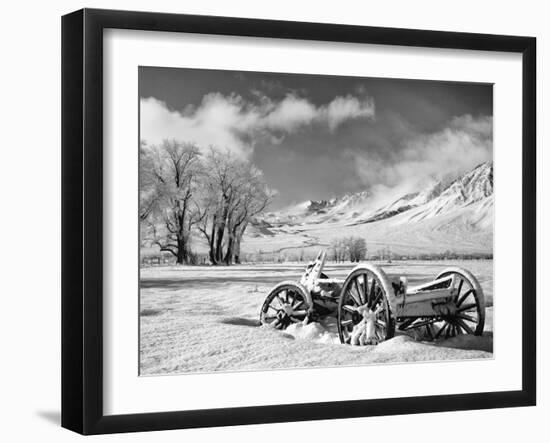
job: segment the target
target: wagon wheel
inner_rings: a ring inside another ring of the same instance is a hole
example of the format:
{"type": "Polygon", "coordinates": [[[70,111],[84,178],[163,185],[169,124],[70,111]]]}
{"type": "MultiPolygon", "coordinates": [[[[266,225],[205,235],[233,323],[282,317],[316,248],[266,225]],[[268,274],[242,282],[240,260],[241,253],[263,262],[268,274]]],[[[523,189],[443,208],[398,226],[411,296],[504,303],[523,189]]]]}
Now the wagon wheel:
{"type": "Polygon", "coordinates": [[[388,280],[383,271],[374,267],[359,267],[352,271],[346,279],[342,287],[338,308],[338,330],[341,343],[346,344],[359,345],[376,344],[394,336],[395,329],[395,323],[388,298],[391,290],[388,280]]]}
{"type": "Polygon", "coordinates": [[[305,290],[302,286],[293,282],[284,282],[277,285],[268,295],[265,300],[261,310],[260,319],[261,324],[270,326],[278,329],[283,330],[293,323],[299,323],[304,321],[308,315],[309,305],[305,290]]]}
{"type": "Polygon", "coordinates": [[[466,333],[479,336],[483,333],[485,318],[485,303],[483,291],[477,279],[468,271],[458,268],[450,268],[445,270],[436,277],[437,279],[449,276],[453,276],[454,280],[453,284],[456,291],[453,301],[456,308],[443,318],[439,328],[433,337],[436,339],[442,336],[447,338],[466,333]]]}
{"type": "Polygon", "coordinates": [[[448,268],[438,275],[436,279],[451,276],[453,277],[452,283],[455,293],[450,303],[445,304],[444,314],[436,317],[407,320],[399,326],[401,330],[405,330],[425,328],[428,337],[434,340],[451,338],[463,334],[482,335],[485,321],[485,305],[483,291],[477,279],[468,271],[458,268],[448,268]]]}

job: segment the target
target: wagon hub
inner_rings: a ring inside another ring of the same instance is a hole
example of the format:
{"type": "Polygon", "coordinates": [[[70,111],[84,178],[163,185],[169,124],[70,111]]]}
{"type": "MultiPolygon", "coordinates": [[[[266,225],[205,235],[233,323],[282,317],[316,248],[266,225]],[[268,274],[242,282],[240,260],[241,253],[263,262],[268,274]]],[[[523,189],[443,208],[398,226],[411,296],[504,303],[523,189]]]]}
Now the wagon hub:
{"type": "Polygon", "coordinates": [[[356,311],[351,314],[352,316],[352,320],[354,325],[355,325],[359,324],[362,320],[363,319],[363,315],[356,311]]]}
{"type": "Polygon", "coordinates": [[[287,316],[290,316],[294,314],[294,310],[293,307],[289,304],[284,304],[282,307],[282,309],[287,316]]]}
{"type": "Polygon", "coordinates": [[[454,300],[444,303],[432,303],[432,307],[435,313],[436,313],[441,316],[446,317],[452,317],[456,315],[458,307],[457,306],[456,302],[454,300]]]}

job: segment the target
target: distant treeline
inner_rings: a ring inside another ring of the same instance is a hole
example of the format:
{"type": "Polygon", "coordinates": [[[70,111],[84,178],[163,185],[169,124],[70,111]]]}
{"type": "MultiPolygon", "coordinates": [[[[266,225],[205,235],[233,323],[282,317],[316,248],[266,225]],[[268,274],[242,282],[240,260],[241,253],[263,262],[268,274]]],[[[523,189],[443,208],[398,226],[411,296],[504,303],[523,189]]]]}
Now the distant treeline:
{"type": "MultiPolygon", "coordinates": [[[[450,251],[442,253],[402,254],[390,253],[385,249],[371,254],[367,254],[365,245],[365,255],[358,260],[352,260],[349,255],[340,254],[342,251],[334,251],[327,247],[327,263],[354,263],[360,261],[392,262],[393,261],[433,261],[456,260],[493,260],[493,253],[461,253],[450,251]]],[[[241,264],[284,263],[308,263],[314,260],[318,253],[318,249],[310,248],[292,249],[281,251],[265,251],[259,250],[253,253],[245,253],[241,255],[241,264]]],[[[148,266],[176,264],[175,259],[168,254],[146,256],[142,258],[142,265],[148,266]]],[[[193,264],[200,265],[208,265],[210,262],[208,253],[196,253],[193,264]]]]}
{"type": "Polygon", "coordinates": [[[452,260],[489,260],[493,259],[493,253],[458,253],[454,252],[452,253],[433,253],[411,254],[392,254],[391,256],[374,254],[369,256],[369,260],[377,261],[390,260],[429,261],[452,260]]]}

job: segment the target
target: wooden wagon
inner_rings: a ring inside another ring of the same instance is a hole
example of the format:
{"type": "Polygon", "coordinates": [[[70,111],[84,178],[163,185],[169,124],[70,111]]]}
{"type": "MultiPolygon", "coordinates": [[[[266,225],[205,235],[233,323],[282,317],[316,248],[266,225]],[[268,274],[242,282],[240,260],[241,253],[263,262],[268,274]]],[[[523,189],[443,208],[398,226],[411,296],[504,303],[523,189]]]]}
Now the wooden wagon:
{"type": "Polygon", "coordinates": [[[261,324],[284,330],[293,323],[307,323],[329,315],[336,316],[340,341],[344,344],[359,345],[377,344],[394,336],[396,330],[421,332],[423,337],[432,340],[446,339],[462,334],[482,335],[485,318],[485,302],[482,289],[476,278],[467,270],[457,267],[446,268],[429,283],[408,287],[407,278],[403,276],[388,276],[381,267],[368,263],[358,264],[344,280],[329,278],[323,271],[327,252],[321,251],[314,262],[308,265],[298,282],[284,281],[273,288],[262,305],[260,317],[261,324]]]}

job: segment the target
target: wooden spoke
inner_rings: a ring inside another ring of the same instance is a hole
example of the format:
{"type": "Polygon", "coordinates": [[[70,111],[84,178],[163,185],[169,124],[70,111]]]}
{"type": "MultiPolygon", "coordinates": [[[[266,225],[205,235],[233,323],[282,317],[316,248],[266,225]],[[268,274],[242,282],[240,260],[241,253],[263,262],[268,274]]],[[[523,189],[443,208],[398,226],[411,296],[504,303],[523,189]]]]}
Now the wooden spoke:
{"type": "Polygon", "coordinates": [[[351,313],[357,312],[357,309],[355,307],[348,305],[343,305],[342,308],[345,311],[351,313]]]}
{"type": "Polygon", "coordinates": [[[294,292],[290,291],[287,291],[287,303],[291,305],[291,307],[295,300],[295,296],[294,292]]]}
{"type": "Polygon", "coordinates": [[[369,296],[368,298],[370,303],[369,306],[373,307],[373,302],[375,294],[376,283],[376,279],[373,277],[371,281],[371,284],[369,296]]]}
{"type": "Polygon", "coordinates": [[[295,309],[302,305],[305,302],[302,300],[297,299],[297,303],[292,306],[293,309],[295,309]]]}
{"type": "Polygon", "coordinates": [[[347,292],[350,296],[353,301],[354,301],[356,306],[361,306],[361,304],[360,300],[358,301],[356,297],[354,295],[350,287],[350,289],[347,290],[347,292]]]}
{"type": "Polygon", "coordinates": [[[475,303],[470,303],[460,307],[460,308],[456,311],[460,313],[460,312],[469,311],[473,309],[477,309],[477,304],[475,303]]]}
{"type": "Polygon", "coordinates": [[[375,308],[379,303],[381,300],[383,296],[383,294],[382,289],[378,287],[376,293],[376,294],[370,305],[371,309],[375,308]]]}
{"type": "Polygon", "coordinates": [[[456,319],[457,323],[469,334],[474,334],[474,331],[461,319],[456,319]]]}
{"type": "Polygon", "coordinates": [[[265,315],[264,320],[269,322],[277,318],[276,316],[266,316],[265,315]]]}
{"type": "Polygon", "coordinates": [[[362,299],[361,293],[362,295],[362,291],[360,290],[358,280],[359,280],[359,276],[357,276],[354,280],[354,286],[357,293],[360,304],[361,305],[362,305],[366,302],[362,299]]]}
{"type": "Polygon", "coordinates": [[[452,338],[453,337],[454,337],[458,335],[458,327],[455,323],[453,326],[452,338]]]}
{"type": "Polygon", "coordinates": [[[439,338],[440,336],[443,332],[449,325],[449,323],[445,323],[438,331],[435,336],[435,339],[439,338]]]}
{"type": "Polygon", "coordinates": [[[426,331],[431,341],[432,340],[434,339],[433,330],[433,323],[430,323],[425,325],[426,329],[426,331]]]}
{"type": "Polygon", "coordinates": [[[457,328],[457,335],[463,334],[464,332],[468,332],[457,322],[456,326],[457,328]]]}
{"type": "Polygon", "coordinates": [[[458,299],[457,303],[457,307],[461,307],[462,303],[467,299],[470,294],[474,293],[474,291],[473,289],[469,289],[469,290],[465,292],[463,296],[459,299],[458,299]]]}
{"type": "Polygon", "coordinates": [[[448,323],[447,324],[448,326],[446,331],[445,334],[445,339],[448,339],[450,336],[451,331],[452,327],[452,324],[448,323]]]}
{"type": "Polygon", "coordinates": [[[459,285],[457,289],[457,292],[456,299],[458,299],[460,295],[464,281],[465,280],[461,279],[459,285]]]}
{"type": "MultiPolygon", "coordinates": [[[[369,299],[368,298],[368,276],[369,275],[365,274],[363,276],[364,281],[363,290],[363,299],[365,303],[368,303],[369,299]]],[[[374,281],[374,278],[371,280],[374,281]]]]}
{"type": "Polygon", "coordinates": [[[297,311],[294,311],[293,314],[295,316],[305,316],[307,315],[307,311],[305,310],[301,310],[297,311]]]}
{"type": "Polygon", "coordinates": [[[341,325],[346,326],[350,326],[348,325],[353,324],[353,320],[351,319],[349,320],[347,320],[341,321],[341,325]]]}
{"type": "Polygon", "coordinates": [[[457,314],[457,318],[463,319],[469,321],[473,323],[477,323],[477,320],[463,313],[462,313],[458,315],[457,314]]]}
{"type": "Polygon", "coordinates": [[[267,309],[266,310],[267,313],[267,310],[271,309],[276,311],[277,312],[281,309],[278,309],[272,306],[273,305],[268,305],[267,309]]]}
{"type": "Polygon", "coordinates": [[[377,305],[380,299],[382,294],[379,288],[373,298],[369,299],[368,307],[371,309],[374,309],[377,305]]]}

